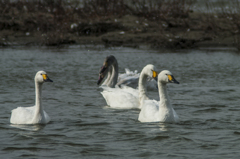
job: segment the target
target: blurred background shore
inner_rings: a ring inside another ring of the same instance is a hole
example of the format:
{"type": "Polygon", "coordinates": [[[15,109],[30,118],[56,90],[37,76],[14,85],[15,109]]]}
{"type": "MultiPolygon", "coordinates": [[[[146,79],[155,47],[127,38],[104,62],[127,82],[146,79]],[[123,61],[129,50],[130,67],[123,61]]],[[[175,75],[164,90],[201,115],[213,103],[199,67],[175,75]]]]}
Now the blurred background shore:
{"type": "Polygon", "coordinates": [[[16,0],[12,1],[8,0],[2,0],[0,3],[0,46],[4,47],[20,45],[55,46],[74,44],[91,44],[95,45],[137,47],[141,45],[146,45],[152,48],[163,48],[180,49],[204,47],[231,47],[240,48],[240,36],[239,32],[240,24],[240,4],[238,0],[223,1],[171,0],[164,1],[150,0],[132,0],[128,1],[120,0],[84,0],[78,1],[74,0],[70,1],[62,0],[16,0]]]}

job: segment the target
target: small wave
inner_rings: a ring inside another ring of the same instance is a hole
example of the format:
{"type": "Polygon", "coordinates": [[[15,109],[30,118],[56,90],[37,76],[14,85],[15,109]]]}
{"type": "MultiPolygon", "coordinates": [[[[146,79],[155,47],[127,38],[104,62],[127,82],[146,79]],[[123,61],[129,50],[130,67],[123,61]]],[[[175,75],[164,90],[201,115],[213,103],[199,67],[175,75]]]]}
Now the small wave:
{"type": "Polygon", "coordinates": [[[222,110],[215,108],[206,108],[208,109],[198,110],[197,110],[192,113],[198,113],[209,112],[207,113],[212,112],[217,112],[222,110]]]}
{"type": "Polygon", "coordinates": [[[171,137],[162,135],[160,136],[156,136],[151,139],[152,140],[157,141],[166,140],[164,139],[169,139],[171,137]]]}
{"type": "Polygon", "coordinates": [[[48,148],[50,147],[44,148],[30,147],[7,147],[1,150],[6,151],[8,151],[21,150],[37,151],[40,150],[54,150],[54,148],[48,148]]]}

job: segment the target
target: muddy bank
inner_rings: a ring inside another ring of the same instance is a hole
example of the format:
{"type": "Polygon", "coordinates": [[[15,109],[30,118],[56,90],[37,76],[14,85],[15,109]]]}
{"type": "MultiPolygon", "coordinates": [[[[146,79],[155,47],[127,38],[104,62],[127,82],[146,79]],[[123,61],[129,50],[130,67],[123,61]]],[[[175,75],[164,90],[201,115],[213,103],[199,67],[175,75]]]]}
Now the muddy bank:
{"type": "Polygon", "coordinates": [[[140,45],[146,45],[152,48],[161,48],[180,49],[204,47],[234,47],[239,48],[239,40],[238,24],[240,24],[236,14],[224,13],[212,14],[214,13],[200,13],[190,9],[185,1],[174,1],[170,4],[158,4],[161,8],[141,9],[141,7],[130,7],[122,1],[112,1],[107,4],[103,4],[98,1],[86,1],[83,8],[80,9],[76,7],[76,4],[67,4],[62,1],[57,1],[57,3],[42,2],[34,3],[20,1],[13,3],[5,3],[1,2],[1,6],[2,12],[0,20],[0,46],[27,45],[39,45],[54,46],[74,44],[102,44],[106,46],[118,46],[137,47],[140,45]]]}

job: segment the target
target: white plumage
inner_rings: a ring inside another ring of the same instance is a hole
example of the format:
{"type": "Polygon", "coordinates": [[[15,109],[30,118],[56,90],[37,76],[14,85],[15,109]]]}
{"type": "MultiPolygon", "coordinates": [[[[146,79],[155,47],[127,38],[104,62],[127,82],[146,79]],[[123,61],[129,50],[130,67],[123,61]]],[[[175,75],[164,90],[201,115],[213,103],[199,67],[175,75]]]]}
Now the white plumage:
{"type": "Polygon", "coordinates": [[[158,76],[158,86],[160,101],[152,100],[144,100],[142,104],[142,108],[140,112],[138,120],[142,122],[162,122],[175,123],[179,121],[179,118],[175,111],[172,107],[170,103],[169,98],[167,94],[167,86],[166,88],[167,83],[175,83],[179,84],[179,82],[177,82],[170,71],[166,70],[163,70],[158,76]]]}
{"type": "MultiPolygon", "coordinates": [[[[138,84],[139,88],[138,89],[134,89],[130,87],[123,85],[122,84],[120,88],[117,84],[116,86],[112,88],[108,85],[105,83],[116,83],[107,81],[104,82],[105,85],[101,86],[103,88],[103,92],[101,92],[101,93],[105,99],[107,104],[111,107],[116,108],[128,109],[131,108],[140,108],[141,110],[141,102],[144,100],[148,99],[147,95],[146,94],[147,90],[146,89],[146,85],[148,77],[156,77],[157,73],[153,70],[155,70],[155,67],[153,65],[149,64],[150,65],[145,66],[142,71],[138,78],[138,84]]],[[[106,70],[109,68],[103,66],[101,72],[100,70],[100,75],[99,79],[103,79],[106,74],[106,70]]],[[[106,81],[107,80],[112,79],[117,79],[115,78],[107,77],[106,81]]],[[[107,61],[108,65],[109,67],[109,61],[108,63],[107,61]]]]}
{"type": "Polygon", "coordinates": [[[19,107],[15,109],[12,110],[10,121],[13,124],[46,124],[50,121],[50,117],[48,115],[43,109],[41,98],[42,90],[42,84],[45,82],[51,82],[53,81],[49,79],[45,71],[38,71],[35,76],[35,82],[36,102],[35,106],[29,107],[19,107]]]}
{"type": "Polygon", "coordinates": [[[101,86],[102,89],[103,87],[103,92],[101,92],[101,93],[105,99],[107,104],[108,105],[113,108],[120,108],[124,109],[137,108],[139,107],[138,94],[138,90],[132,88],[127,86],[123,86],[120,88],[118,87],[112,88],[104,86],[101,86]]]}
{"type": "MultiPolygon", "coordinates": [[[[138,83],[140,75],[136,69],[134,72],[129,70],[128,68],[125,68],[125,73],[119,74],[118,79],[117,85],[126,85],[133,88],[137,88],[138,87],[138,83]]],[[[154,79],[150,77],[148,77],[147,80],[146,86],[148,90],[157,90],[157,81],[154,79]]]]}

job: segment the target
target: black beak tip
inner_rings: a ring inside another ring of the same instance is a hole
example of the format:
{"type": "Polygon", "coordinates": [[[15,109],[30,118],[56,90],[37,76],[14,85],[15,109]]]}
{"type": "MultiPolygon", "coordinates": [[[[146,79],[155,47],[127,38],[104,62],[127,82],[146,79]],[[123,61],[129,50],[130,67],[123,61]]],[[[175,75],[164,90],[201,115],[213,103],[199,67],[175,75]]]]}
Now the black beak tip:
{"type": "Polygon", "coordinates": [[[176,81],[175,82],[176,84],[180,84],[180,82],[176,81]]]}
{"type": "Polygon", "coordinates": [[[45,82],[54,82],[52,80],[48,78],[48,79],[45,80],[45,82]]]}
{"type": "Polygon", "coordinates": [[[97,82],[97,85],[100,85],[103,79],[101,76],[100,76],[97,82]]]}
{"type": "Polygon", "coordinates": [[[100,83],[99,79],[97,82],[97,85],[101,84],[100,83]]]}

